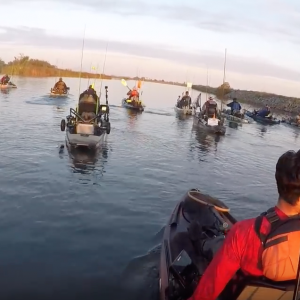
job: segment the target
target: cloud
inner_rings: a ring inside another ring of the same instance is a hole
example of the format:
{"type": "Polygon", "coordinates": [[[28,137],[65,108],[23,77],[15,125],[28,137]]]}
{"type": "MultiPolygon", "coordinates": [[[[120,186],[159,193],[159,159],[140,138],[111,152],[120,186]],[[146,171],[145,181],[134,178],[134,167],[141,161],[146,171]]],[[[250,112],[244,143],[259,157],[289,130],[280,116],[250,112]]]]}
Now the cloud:
{"type": "MultiPolygon", "coordinates": [[[[57,3],[61,6],[66,5],[80,8],[84,15],[84,10],[88,10],[98,14],[108,13],[121,15],[122,17],[147,16],[158,18],[161,20],[189,25],[198,29],[210,31],[225,34],[237,33],[242,34],[248,33],[255,34],[264,38],[281,39],[286,39],[293,43],[300,44],[298,31],[300,19],[299,16],[300,5],[294,0],[287,4],[286,1],[274,0],[254,0],[250,1],[244,0],[231,0],[229,5],[223,0],[213,2],[202,5],[198,2],[192,2],[188,5],[182,0],[168,4],[158,0],[145,2],[140,0],[57,0],[51,0],[51,4],[57,3]],[[283,17],[287,17],[285,21],[281,21],[283,17]]],[[[7,5],[22,3],[33,3],[50,2],[50,0],[10,0],[7,5]]]]}
{"type": "MultiPolygon", "coordinates": [[[[202,68],[208,65],[210,69],[221,70],[223,67],[224,59],[223,54],[210,52],[190,53],[179,52],[166,45],[140,44],[142,43],[135,44],[117,41],[110,41],[108,45],[108,52],[119,53],[137,56],[162,59],[171,61],[185,65],[202,68]]],[[[82,43],[81,38],[74,38],[49,35],[43,29],[23,27],[19,28],[13,28],[0,26],[0,39],[2,44],[13,45],[33,46],[39,48],[54,49],[57,44],[60,49],[76,50],[80,51],[82,43]]],[[[290,80],[299,80],[300,76],[300,72],[295,71],[260,60],[229,55],[227,61],[227,68],[228,72],[232,72],[280,78],[290,80]]],[[[85,49],[97,52],[105,51],[107,44],[107,40],[85,39],[85,49]]]]}

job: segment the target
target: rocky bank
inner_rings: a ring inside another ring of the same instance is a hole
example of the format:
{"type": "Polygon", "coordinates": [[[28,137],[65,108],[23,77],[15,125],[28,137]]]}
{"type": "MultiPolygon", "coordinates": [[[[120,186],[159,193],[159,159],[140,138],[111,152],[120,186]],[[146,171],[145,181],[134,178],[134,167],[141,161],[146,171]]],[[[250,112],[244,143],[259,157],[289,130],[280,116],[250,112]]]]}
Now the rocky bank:
{"type": "MultiPolygon", "coordinates": [[[[231,90],[233,91],[224,98],[229,99],[233,99],[231,98],[236,97],[240,103],[244,103],[247,104],[252,105],[259,108],[264,105],[269,105],[272,109],[282,113],[283,114],[295,115],[300,113],[300,98],[290,97],[268,93],[260,92],[256,91],[236,90],[231,90]]],[[[201,85],[194,85],[193,88],[194,89],[201,92],[207,92],[211,94],[216,95],[217,88],[203,86],[201,85]]]]}

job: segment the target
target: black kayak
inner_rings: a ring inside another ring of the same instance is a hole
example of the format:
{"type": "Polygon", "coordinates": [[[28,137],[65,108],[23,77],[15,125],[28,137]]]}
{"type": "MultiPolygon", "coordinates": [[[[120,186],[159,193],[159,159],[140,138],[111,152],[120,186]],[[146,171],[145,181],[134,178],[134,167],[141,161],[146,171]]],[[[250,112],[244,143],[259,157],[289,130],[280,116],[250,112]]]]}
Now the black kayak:
{"type": "Polygon", "coordinates": [[[251,118],[257,122],[260,123],[268,125],[273,125],[280,124],[280,120],[279,120],[276,118],[267,118],[261,117],[254,113],[246,110],[245,113],[245,115],[251,118]]]}
{"type": "MultiPolygon", "coordinates": [[[[177,205],[165,229],[162,244],[160,264],[160,277],[159,281],[160,295],[160,300],[184,300],[189,298],[193,293],[200,279],[216,252],[223,243],[226,233],[236,221],[225,204],[218,200],[202,193],[198,190],[192,189],[183,197],[177,205]]],[[[244,275],[241,271],[238,271],[235,276],[228,284],[221,294],[216,300],[292,300],[295,287],[295,281],[277,282],[271,281],[263,277],[252,277],[244,275]]]]}

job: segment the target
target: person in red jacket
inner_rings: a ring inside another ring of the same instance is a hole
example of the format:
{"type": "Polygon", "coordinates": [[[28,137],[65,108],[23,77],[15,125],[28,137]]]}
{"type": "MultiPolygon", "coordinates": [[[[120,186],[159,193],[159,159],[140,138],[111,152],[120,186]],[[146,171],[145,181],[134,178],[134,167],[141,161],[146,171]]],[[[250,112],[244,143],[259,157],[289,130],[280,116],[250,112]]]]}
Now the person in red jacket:
{"type": "Polygon", "coordinates": [[[270,209],[258,217],[237,222],[227,234],[223,244],[214,257],[200,280],[196,289],[193,294],[188,300],[216,300],[219,295],[238,270],[240,270],[247,275],[258,276],[264,276],[270,280],[279,281],[291,280],[296,278],[298,267],[300,244],[300,152],[288,151],[281,156],[276,165],[276,171],[275,175],[279,197],[276,206],[270,209]]]}
{"type": "Polygon", "coordinates": [[[1,84],[4,85],[8,84],[9,80],[10,82],[10,78],[7,74],[3,76],[0,81],[1,84]]]}
{"type": "Polygon", "coordinates": [[[127,95],[129,96],[129,99],[135,98],[135,97],[139,98],[139,94],[136,88],[134,87],[132,90],[128,91],[127,95]]]}

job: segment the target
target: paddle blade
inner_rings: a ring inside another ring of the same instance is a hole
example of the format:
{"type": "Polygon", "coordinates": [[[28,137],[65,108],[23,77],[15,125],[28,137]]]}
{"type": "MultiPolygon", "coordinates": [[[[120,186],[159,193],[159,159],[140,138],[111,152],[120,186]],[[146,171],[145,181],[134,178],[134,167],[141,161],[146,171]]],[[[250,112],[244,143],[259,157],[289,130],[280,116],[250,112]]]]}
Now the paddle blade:
{"type": "Polygon", "coordinates": [[[192,87],[192,83],[191,82],[187,82],[187,88],[191,88],[192,87]]]}
{"type": "Polygon", "coordinates": [[[122,85],[126,87],[127,87],[127,83],[125,79],[122,79],[121,82],[122,85]]]}
{"type": "Polygon", "coordinates": [[[142,82],[140,81],[138,81],[137,86],[138,89],[140,89],[142,84],[142,82]]]}

